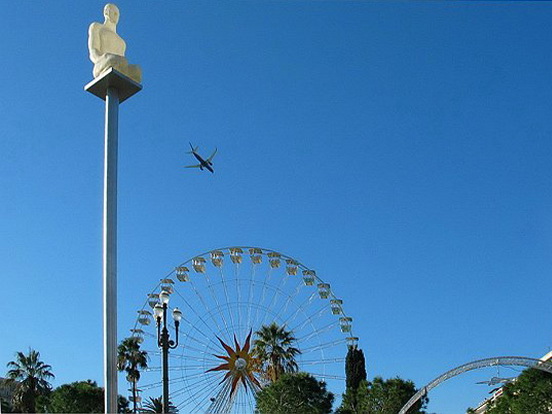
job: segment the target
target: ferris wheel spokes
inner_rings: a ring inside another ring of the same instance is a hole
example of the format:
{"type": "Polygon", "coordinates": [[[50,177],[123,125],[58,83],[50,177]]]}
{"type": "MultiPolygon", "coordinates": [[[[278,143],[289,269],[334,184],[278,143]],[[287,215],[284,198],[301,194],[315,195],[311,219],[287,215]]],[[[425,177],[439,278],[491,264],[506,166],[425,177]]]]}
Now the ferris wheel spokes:
{"type": "MultiPolygon", "coordinates": [[[[328,381],[328,387],[338,384],[345,379],[342,374],[345,350],[348,341],[342,334],[353,335],[350,331],[351,320],[342,311],[342,300],[336,298],[325,283],[311,270],[294,259],[267,249],[239,247],[214,250],[196,256],[180,265],[162,281],[149,296],[145,304],[157,302],[157,289],[166,287],[171,293],[171,305],[184,310],[180,346],[169,355],[171,401],[184,413],[236,414],[253,412],[255,407],[255,387],[253,377],[258,377],[259,387],[269,382],[254,365],[239,365],[248,369],[248,374],[237,379],[238,365],[232,365],[232,369],[212,370],[222,365],[217,355],[249,360],[253,356],[239,354],[241,348],[239,344],[254,343],[254,333],[274,322],[295,337],[294,346],[302,352],[295,357],[300,369],[328,381]],[[346,320],[347,330],[340,329],[340,319],[346,320]],[[218,338],[233,349],[224,349],[218,338]],[[245,341],[251,332],[252,338],[245,341]],[[176,278],[170,279],[176,272],[176,278]]],[[[144,349],[157,349],[155,325],[148,322],[152,317],[151,312],[143,311],[139,313],[141,329],[134,329],[133,333],[144,339],[144,349]]],[[[152,364],[151,369],[142,373],[147,386],[140,386],[145,392],[158,397],[161,387],[161,381],[147,381],[159,378],[160,364],[152,364]]],[[[160,360],[160,351],[150,351],[151,358],[160,360]]]]}

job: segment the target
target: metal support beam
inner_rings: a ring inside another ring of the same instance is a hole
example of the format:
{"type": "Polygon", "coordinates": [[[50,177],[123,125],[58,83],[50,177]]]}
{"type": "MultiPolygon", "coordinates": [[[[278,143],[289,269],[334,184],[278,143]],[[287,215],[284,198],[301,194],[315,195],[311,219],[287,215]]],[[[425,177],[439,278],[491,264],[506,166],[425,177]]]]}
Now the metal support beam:
{"type": "Polygon", "coordinates": [[[85,86],[85,90],[105,100],[104,173],[103,237],[103,316],[104,338],[104,385],[105,389],[104,404],[106,414],[117,413],[117,401],[118,393],[117,378],[118,374],[117,367],[117,224],[117,172],[118,150],[118,121],[119,103],[140,91],[142,86],[112,68],[85,86]]]}
{"type": "Polygon", "coordinates": [[[104,193],[103,226],[103,301],[104,307],[103,311],[104,331],[104,377],[105,391],[104,400],[106,413],[117,413],[117,289],[117,172],[118,150],[118,120],[119,100],[118,89],[108,86],[105,107],[105,142],[104,165],[104,193]]]}
{"type": "Polygon", "coordinates": [[[167,309],[166,303],[163,307],[163,311],[164,319],[163,317],[164,324],[161,335],[162,351],[162,360],[163,365],[162,369],[163,393],[163,402],[162,400],[163,413],[169,413],[169,357],[169,335],[168,330],[166,325],[167,309]]]}

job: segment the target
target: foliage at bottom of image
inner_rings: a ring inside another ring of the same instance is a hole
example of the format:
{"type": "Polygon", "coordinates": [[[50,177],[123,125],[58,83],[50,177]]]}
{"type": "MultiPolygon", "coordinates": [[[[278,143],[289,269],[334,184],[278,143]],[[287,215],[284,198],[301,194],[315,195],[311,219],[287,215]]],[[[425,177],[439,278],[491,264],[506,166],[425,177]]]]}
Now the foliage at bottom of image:
{"type": "Polygon", "coordinates": [[[552,374],[536,369],[529,369],[522,372],[515,381],[505,385],[502,389],[502,394],[493,401],[488,402],[486,414],[547,414],[552,413],[552,374]]]}
{"type": "MultiPolygon", "coordinates": [[[[37,401],[37,412],[42,413],[104,413],[104,391],[102,387],[99,387],[95,381],[88,380],[86,381],[79,381],[68,384],[64,384],[56,388],[47,395],[40,396],[37,401]]],[[[120,395],[118,398],[118,413],[130,413],[128,400],[120,395]]]]}
{"type": "MultiPolygon", "coordinates": [[[[401,409],[417,391],[414,383],[408,380],[404,380],[399,377],[385,380],[380,377],[376,377],[371,381],[362,380],[356,390],[349,388],[343,396],[342,406],[335,412],[339,414],[397,414],[401,409]]],[[[426,414],[425,409],[429,400],[427,397],[423,397],[410,409],[408,414],[426,414]]]]}
{"type": "Polygon", "coordinates": [[[331,392],[327,391],[325,382],[316,380],[312,375],[305,373],[283,374],[278,380],[259,391],[256,397],[256,413],[263,414],[327,414],[331,413],[334,396],[331,392]]]}
{"type": "MultiPolygon", "coordinates": [[[[154,397],[149,397],[144,403],[142,407],[138,412],[143,413],[163,413],[163,407],[162,396],[156,398],[154,397]]],[[[178,410],[174,404],[170,400],[168,403],[168,409],[167,414],[177,414],[178,410]]]]}

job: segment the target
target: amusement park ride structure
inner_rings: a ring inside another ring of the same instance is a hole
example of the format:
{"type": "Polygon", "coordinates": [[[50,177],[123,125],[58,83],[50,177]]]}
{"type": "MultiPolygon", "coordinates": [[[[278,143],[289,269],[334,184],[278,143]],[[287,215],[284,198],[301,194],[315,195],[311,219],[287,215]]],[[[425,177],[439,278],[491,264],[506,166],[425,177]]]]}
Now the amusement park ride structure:
{"type": "Polygon", "coordinates": [[[151,328],[152,311],[159,303],[159,293],[163,291],[170,293],[171,301],[182,309],[181,337],[177,349],[170,353],[171,401],[181,412],[244,413],[254,412],[256,391],[268,383],[267,377],[252,351],[259,329],[273,322],[291,332],[296,340],[294,346],[301,351],[297,358],[299,369],[327,382],[329,389],[339,394],[345,388],[344,364],[348,346],[357,346],[358,338],[353,335],[352,318],[345,313],[342,299],[335,296],[329,283],[322,280],[315,271],[291,257],[269,249],[254,247],[227,247],[200,254],[177,266],[157,283],[140,310],[132,334],[142,341],[142,348],[149,353],[152,363],[149,369],[143,373],[142,391],[155,396],[162,385],[158,378],[160,367],[153,365],[160,352],[156,350],[156,336],[151,328]]]}

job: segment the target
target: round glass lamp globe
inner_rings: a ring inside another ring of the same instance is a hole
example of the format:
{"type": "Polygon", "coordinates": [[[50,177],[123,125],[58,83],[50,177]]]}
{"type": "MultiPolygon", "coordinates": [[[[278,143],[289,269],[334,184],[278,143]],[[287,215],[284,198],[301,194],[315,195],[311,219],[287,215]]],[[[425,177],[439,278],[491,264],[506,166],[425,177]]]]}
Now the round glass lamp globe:
{"type": "Polygon", "coordinates": [[[173,311],[173,318],[176,322],[180,322],[180,321],[182,317],[182,312],[177,308],[176,307],[173,311]]]}
{"type": "Polygon", "coordinates": [[[159,303],[155,305],[153,309],[154,310],[154,314],[157,319],[162,318],[163,312],[163,308],[159,303]]]}
{"type": "Polygon", "coordinates": [[[167,304],[169,303],[170,295],[167,291],[163,290],[159,295],[159,298],[162,304],[167,304]]]}

